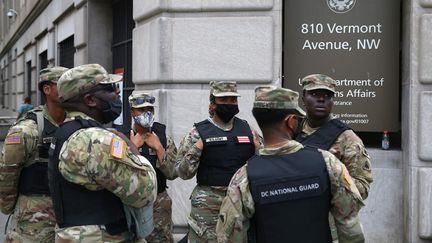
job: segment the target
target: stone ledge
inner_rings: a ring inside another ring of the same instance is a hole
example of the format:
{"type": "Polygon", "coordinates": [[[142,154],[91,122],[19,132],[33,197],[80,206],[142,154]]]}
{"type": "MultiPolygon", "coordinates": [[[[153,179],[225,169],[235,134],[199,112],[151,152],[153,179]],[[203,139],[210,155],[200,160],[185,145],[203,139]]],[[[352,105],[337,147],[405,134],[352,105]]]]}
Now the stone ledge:
{"type": "Polygon", "coordinates": [[[143,1],[139,0],[134,0],[134,6],[133,17],[137,22],[163,12],[195,12],[218,11],[266,11],[271,10],[274,6],[274,0],[238,0],[234,1],[230,0],[149,0],[143,1]],[[140,4],[136,3],[140,1],[140,4]]]}

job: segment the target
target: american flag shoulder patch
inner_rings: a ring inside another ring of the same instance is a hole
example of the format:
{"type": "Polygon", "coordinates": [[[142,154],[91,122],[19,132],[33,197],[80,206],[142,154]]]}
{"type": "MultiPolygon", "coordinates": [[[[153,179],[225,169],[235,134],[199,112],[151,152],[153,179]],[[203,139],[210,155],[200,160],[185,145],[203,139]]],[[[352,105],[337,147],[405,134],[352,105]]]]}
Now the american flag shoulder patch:
{"type": "Polygon", "coordinates": [[[251,142],[249,137],[247,136],[237,136],[236,139],[237,137],[237,142],[240,143],[249,143],[251,142]]]}
{"type": "Polygon", "coordinates": [[[6,137],[5,140],[5,144],[20,144],[22,143],[21,138],[21,136],[19,135],[10,135],[6,137]]]}
{"type": "Polygon", "coordinates": [[[111,147],[111,153],[110,153],[112,157],[119,159],[123,159],[124,158],[125,148],[125,141],[122,140],[117,138],[112,138],[111,147]]]}

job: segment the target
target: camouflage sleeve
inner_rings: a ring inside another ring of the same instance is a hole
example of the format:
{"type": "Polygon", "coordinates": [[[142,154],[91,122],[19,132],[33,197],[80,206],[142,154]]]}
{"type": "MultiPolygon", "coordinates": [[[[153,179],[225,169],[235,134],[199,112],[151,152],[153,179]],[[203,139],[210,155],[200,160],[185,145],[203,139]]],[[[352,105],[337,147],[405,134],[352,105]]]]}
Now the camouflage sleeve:
{"type": "Polygon", "coordinates": [[[60,151],[60,157],[59,170],[65,179],[76,184],[82,185],[91,190],[96,190],[107,189],[121,199],[124,204],[138,208],[140,208],[155,200],[157,187],[156,184],[156,173],[148,160],[141,156],[134,155],[123,139],[109,131],[98,128],[81,129],[76,132],[65,142],[60,151]]]}
{"type": "Polygon", "coordinates": [[[167,146],[164,159],[161,161],[158,160],[156,165],[159,170],[164,174],[167,179],[172,180],[176,179],[177,175],[175,170],[175,166],[177,153],[177,148],[173,140],[170,136],[167,136],[167,146]]]}
{"type": "Polygon", "coordinates": [[[32,120],[23,120],[10,128],[5,139],[0,160],[0,209],[5,214],[9,214],[13,212],[18,195],[18,186],[20,173],[26,162],[32,155],[37,147],[38,134],[36,123],[32,120]]]}
{"type": "Polygon", "coordinates": [[[254,137],[254,142],[256,153],[257,154],[258,154],[258,150],[263,147],[263,138],[256,130],[251,127],[251,130],[254,137]]]}
{"type": "Polygon", "coordinates": [[[219,213],[219,217],[216,228],[216,231],[218,242],[247,242],[247,234],[249,227],[250,220],[255,212],[253,199],[249,189],[249,184],[247,174],[246,165],[238,170],[234,175],[227,190],[227,194],[222,203],[219,213]]]}
{"type": "Polygon", "coordinates": [[[325,160],[330,179],[332,199],[331,200],[331,213],[334,217],[337,230],[337,233],[340,243],[349,242],[351,243],[364,242],[364,237],[358,214],[359,210],[364,204],[356,186],[346,168],[334,155],[326,151],[320,150],[325,160]]]}
{"type": "Polygon", "coordinates": [[[195,144],[200,138],[200,136],[195,126],[194,126],[188,134],[183,139],[180,144],[179,149],[176,160],[176,169],[177,175],[181,178],[186,180],[194,177],[196,173],[198,168],[202,150],[195,146],[195,144]]]}
{"type": "Polygon", "coordinates": [[[351,130],[347,130],[339,136],[335,144],[331,147],[329,151],[337,156],[341,162],[347,167],[348,171],[352,177],[363,199],[366,199],[368,196],[370,185],[373,181],[371,167],[371,163],[370,158],[361,139],[351,130]]]}

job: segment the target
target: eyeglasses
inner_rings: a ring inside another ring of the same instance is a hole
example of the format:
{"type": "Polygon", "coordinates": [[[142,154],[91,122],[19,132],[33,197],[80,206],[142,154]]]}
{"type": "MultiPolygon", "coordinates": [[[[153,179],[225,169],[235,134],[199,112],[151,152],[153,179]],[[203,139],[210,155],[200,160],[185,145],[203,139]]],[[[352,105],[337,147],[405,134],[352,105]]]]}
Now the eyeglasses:
{"type": "Polygon", "coordinates": [[[145,96],[147,97],[138,97],[135,99],[135,103],[138,105],[139,105],[143,104],[147,102],[153,104],[155,101],[155,97],[149,96],[145,96]]]}

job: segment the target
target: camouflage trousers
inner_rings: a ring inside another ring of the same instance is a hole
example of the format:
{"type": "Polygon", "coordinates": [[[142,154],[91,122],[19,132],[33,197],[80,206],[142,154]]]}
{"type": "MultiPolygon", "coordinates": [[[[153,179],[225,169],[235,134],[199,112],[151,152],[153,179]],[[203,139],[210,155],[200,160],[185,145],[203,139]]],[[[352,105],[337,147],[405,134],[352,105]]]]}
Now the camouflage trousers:
{"type": "MultiPolygon", "coordinates": [[[[115,235],[111,235],[106,231],[104,226],[96,225],[87,225],[83,226],[77,226],[61,228],[55,228],[55,243],[72,243],[76,242],[83,243],[92,243],[96,242],[113,243],[117,243],[136,242],[131,239],[132,235],[130,232],[126,231],[120,234],[115,235]]],[[[145,242],[145,240],[141,240],[138,242],[145,242]]]]}
{"type": "Polygon", "coordinates": [[[9,221],[5,242],[18,242],[22,243],[33,242],[43,243],[48,242],[54,242],[54,237],[55,217],[52,204],[52,201],[50,197],[45,195],[39,195],[31,196],[19,195],[14,212],[9,221]]]}
{"type": "Polygon", "coordinates": [[[172,219],[172,201],[166,190],[158,194],[153,206],[153,217],[154,229],[150,235],[146,238],[147,242],[152,243],[173,243],[172,226],[173,226],[172,219]]]}
{"type": "Polygon", "coordinates": [[[196,186],[193,191],[191,195],[191,212],[188,218],[188,223],[190,228],[188,238],[189,242],[192,243],[203,242],[201,243],[213,242],[217,242],[216,231],[215,233],[216,225],[218,220],[218,216],[221,204],[226,194],[226,187],[220,187],[200,186],[196,186]]]}

